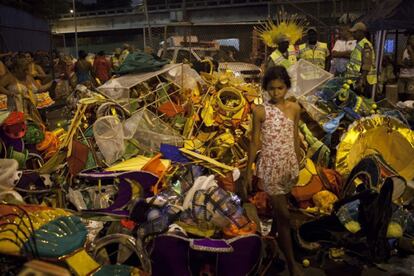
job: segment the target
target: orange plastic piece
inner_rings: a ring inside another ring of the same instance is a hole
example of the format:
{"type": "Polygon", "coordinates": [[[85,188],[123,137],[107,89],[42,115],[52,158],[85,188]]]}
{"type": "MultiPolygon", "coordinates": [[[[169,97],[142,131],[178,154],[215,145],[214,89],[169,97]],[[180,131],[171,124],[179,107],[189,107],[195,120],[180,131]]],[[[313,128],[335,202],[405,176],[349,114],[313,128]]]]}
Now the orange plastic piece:
{"type": "Polygon", "coordinates": [[[171,102],[166,102],[159,106],[158,109],[159,111],[165,114],[169,117],[173,117],[180,113],[183,113],[184,111],[183,107],[180,105],[175,104],[171,102]]]}
{"type": "Polygon", "coordinates": [[[235,224],[231,224],[230,226],[223,229],[223,233],[228,237],[234,237],[243,235],[254,234],[257,230],[257,225],[252,221],[248,223],[248,224],[241,228],[238,228],[235,224]]]}
{"type": "Polygon", "coordinates": [[[44,140],[36,145],[36,149],[39,151],[44,151],[50,147],[57,148],[58,143],[56,135],[54,133],[47,131],[46,130],[44,140]]]}
{"type": "Polygon", "coordinates": [[[141,170],[150,172],[160,177],[164,175],[167,168],[162,164],[161,159],[162,156],[161,153],[158,153],[158,154],[149,160],[141,169],[141,170]]]}

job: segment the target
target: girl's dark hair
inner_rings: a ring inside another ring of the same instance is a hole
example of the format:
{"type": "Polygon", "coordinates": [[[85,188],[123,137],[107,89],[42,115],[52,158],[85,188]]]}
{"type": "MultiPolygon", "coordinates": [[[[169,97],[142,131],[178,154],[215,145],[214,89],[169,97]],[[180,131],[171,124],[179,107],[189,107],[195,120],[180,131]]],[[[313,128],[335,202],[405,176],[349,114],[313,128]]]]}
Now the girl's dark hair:
{"type": "Polygon", "coordinates": [[[262,86],[263,90],[266,90],[268,85],[271,81],[276,80],[278,79],[283,81],[286,85],[289,90],[291,87],[291,80],[285,67],[281,66],[272,66],[267,69],[264,74],[262,81],[262,86]]]}
{"type": "Polygon", "coordinates": [[[79,58],[81,59],[85,59],[87,57],[87,53],[83,50],[80,50],[78,53],[79,58]]]}

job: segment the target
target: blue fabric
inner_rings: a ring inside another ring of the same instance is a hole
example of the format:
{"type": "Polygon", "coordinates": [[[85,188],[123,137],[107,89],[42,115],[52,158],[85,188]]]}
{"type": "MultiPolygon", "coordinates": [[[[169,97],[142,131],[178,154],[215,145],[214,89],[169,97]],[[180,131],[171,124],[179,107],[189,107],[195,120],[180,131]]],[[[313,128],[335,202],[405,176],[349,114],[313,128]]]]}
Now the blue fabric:
{"type": "Polygon", "coordinates": [[[341,112],[338,116],[327,122],[323,125],[323,127],[324,131],[330,134],[334,133],[338,127],[342,118],[344,117],[345,113],[346,112],[341,112]]]}
{"type": "Polygon", "coordinates": [[[161,144],[160,149],[161,154],[162,152],[163,157],[172,161],[182,163],[187,163],[191,161],[180,152],[178,147],[172,145],[166,144],[161,144]]]}
{"type": "Polygon", "coordinates": [[[362,118],[362,116],[355,112],[352,108],[348,107],[344,107],[343,109],[352,120],[357,120],[362,118]]]}
{"type": "Polygon", "coordinates": [[[90,71],[85,71],[87,72],[76,72],[77,79],[79,84],[81,84],[88,81],[91,81],[92,78],[89,72],[90,71]]]}
{"type": "Polygon", "coordinates": [[[338,212],[337,213],[338,218],[343,225],[351,221],[357,221],[358,223],[359,208],[360,204],[360,200],[358,199],[345,204],[339,208],[338,212]]]}

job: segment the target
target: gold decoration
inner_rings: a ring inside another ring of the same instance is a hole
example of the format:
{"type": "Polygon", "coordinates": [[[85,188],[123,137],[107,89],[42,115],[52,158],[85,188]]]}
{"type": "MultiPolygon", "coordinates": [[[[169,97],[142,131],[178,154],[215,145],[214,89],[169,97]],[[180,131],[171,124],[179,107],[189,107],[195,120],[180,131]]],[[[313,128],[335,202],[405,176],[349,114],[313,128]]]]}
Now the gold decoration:
{"type": "Polygon", "coordinates": [[[347,132],[343,135],[337,149],[336,162],[336,170],[343,175],[348,175],[354,166],[363,158],[371,154],[380,154],[388,165],[389,165],[408,181],[414,179],[414,131],[410,130],[407,126],[395,118],[378,115],[363,118],[350,125],[347,132]]]}
{"type": "Polygon", "coordinates": [[[268,46],[273,48],[277,47],[277,42],[283,35],[289,38],[291,44],[293,45],[303,37],[304,32],[306,28],[309,24],[304,16],[296,14],[289,14],[282,9],[277,12],[275,23],[272,19],[269,19],[260,26],[255,28],[263,42],[268,46]]]}

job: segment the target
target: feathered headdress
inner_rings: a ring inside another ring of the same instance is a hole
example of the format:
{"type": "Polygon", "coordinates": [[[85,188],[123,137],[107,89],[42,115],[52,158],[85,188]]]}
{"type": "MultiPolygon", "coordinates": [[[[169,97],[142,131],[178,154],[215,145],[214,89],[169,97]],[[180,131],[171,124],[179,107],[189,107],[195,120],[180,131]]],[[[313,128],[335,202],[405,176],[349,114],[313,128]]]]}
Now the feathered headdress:
{"type": "Polygon", "coordinates": [[[277,42],[281,37],[285,36],[289,38],[291,44],[295,44],[299,40],[302,38],[305,29],[309,24],[305,17],[301,16],[297,14],[289,14],[282,9],[278,11],[275,22],[271,19],[269,19],[260,26],[255,28],[263,42],[270,47],[277,47],[277,42]]]}

